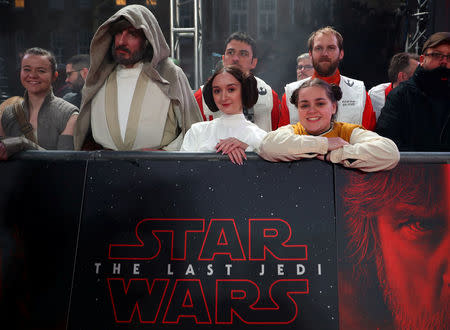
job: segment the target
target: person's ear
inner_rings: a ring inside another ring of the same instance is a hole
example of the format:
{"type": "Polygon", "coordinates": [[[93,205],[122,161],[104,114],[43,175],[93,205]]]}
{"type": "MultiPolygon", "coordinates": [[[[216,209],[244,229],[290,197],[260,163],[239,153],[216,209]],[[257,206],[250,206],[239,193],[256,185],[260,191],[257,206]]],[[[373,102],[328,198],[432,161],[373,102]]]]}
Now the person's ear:
{"type": "Polygon", "coordinates": [[[399,83],[404,81],[408,79],[407,76],[408,75],[404,72],[399,72],[397,78],[397,82],[399,83]]]}
{"type": "Polygon", "coordinates": [[[52,82],[55,82],[57,79],[59,74],[58,71],[55,71],[52,79],[52,82]]]}
{"type": "Polygon", "coordinates": [[[252,59],[251,66],[250,65],[251,70],[255,69],[256,66],[258,61],[258,58],[253,57],[252,59]]]}
{"type": "Polygon", "coordinates": [[[339,59],[340,60],[342,60],[344,56],[344,50],[340,50],[339,59]]]}
{"type": "Polygon", "coordinates": [[[87,75],[89,70],[88,68],[85,68],[81,69],[80,73],[82,78],[84,79],[82,80],[86,80],[87,75]]]}

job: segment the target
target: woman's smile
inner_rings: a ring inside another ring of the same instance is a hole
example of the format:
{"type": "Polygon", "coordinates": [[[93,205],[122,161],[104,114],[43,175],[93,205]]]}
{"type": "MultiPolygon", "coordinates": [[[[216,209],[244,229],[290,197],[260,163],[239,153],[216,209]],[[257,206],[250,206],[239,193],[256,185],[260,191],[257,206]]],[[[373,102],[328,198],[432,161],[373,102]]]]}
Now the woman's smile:
{"type": "Polygon", "coordinates": [[[300,89],[298,96],[298,103],[299,119],[301,124],[310,135],[319,135],[330,129],[332,117],[336,112],[336,104],[333,104],[327,96],[324,89],[316,86],[313,86],[300,89]]]}

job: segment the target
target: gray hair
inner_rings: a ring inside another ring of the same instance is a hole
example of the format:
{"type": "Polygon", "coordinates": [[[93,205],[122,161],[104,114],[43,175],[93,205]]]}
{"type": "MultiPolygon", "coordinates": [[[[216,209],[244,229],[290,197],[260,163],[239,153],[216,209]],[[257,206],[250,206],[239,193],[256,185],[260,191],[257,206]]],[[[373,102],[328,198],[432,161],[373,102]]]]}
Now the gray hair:
{"type": "Polygon", "coordinates": [[[297,60],[297,64],[300,60],[306,59],[310,59],[310,57],[309,53],[303,53],[298,56],[296,62],[297,60]]]}

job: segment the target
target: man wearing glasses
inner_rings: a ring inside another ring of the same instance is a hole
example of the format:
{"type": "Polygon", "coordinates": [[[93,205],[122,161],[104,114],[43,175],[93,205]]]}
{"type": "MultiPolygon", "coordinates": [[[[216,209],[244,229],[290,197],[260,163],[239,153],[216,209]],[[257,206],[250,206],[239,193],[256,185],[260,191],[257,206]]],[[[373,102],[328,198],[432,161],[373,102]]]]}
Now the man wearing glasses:
{"type": "Polygon", "coordinates": [[[361,125],[367,129],[374,130],[376,123],[376,118],[369,95],[367,93],[363,82],[358,80],[341,75],[338,67],[344,56],[343,43],[342,35],[337,31],[331,27],[327,26],[311,33],[308,42],[309,55],[311,56],[314,69],[313,75],[308,78],[290,83],[285,86],[285,93],[283,96],[281,106],[281,116],[283,119],[288,117],[291,124],[298,122],[298,109],[292,104],[289,101],[292,94],[300,85],[308,79],[318,78],[330,83],[336,84],[341,88],[343,95],[342,99],[338,103],[338,111],[336,117],[336,121],[344,122],[361,125]]]}
{"type": "Polygon", "coordinates": [[[311,58],[309,54],[310,53],[303,53],[297,57],[297,71],[296,69],[297,76],[297,80],[302,80],[312,76],[314,72],[314,67],[313,67],[311,58]]]}
{"type": "Polygon", "coordinates": [[[401,151],[450,151],[450,86],[449,82],[450,72],[450,32],[437,32],[429,37],[423,46],[419,65],[411,79],[405,82],[395,89],[388,95],[385,106],[382,108],[376,130],[379,134],[394,140],[401,151]]]}
{"type": "Polygon", "coordinates": [[[71,91],[63,96],[63,99],[76,106],[80,109],[81,101],[81,91],[84,85],[86,77],[88,73],[90,64],[90,59],[88,54],[80,54],[71,57],[67,62],[66,67],[66,82],[70,87],[71,91]]]}
{"type": "MultiPolygon", "coordinates": [[[[253,122],[262,129],[268,132],[288,123],[279,124],[279,116],[280,112],[279,107],[279,99],[277,94],[268,84],[258,77],[255,77],[257,81],[258,94],[258,100],[254,107],[250,109],[244,109],[244,114],[249,121],[253,122]]],[[[256,67],[258,60],[256,53],[256,44],[253,38],[244,32],[233,32],[227,39],[225,43],[225,52],[222,58],[223,66],[236,65],[245,73],[248,74],[256,67]]],[[[202,86],[194,94],[205,121],[210,121],[220,116],[221,112],[212,112],[207,106],[202,95],[202,86]]]]}

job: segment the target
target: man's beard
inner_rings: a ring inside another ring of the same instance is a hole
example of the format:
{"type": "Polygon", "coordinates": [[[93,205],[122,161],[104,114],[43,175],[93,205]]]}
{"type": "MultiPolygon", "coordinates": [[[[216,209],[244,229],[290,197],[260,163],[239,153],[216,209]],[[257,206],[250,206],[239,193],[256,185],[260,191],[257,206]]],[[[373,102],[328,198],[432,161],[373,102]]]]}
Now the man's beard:
{"type": "Polygon", "coordinates": [[[123,46],[121,46],[115,47],[114,43],[112,43],[111,50],[112,56],[116,63],[126,66],[135,64],[143,59],[147,48],[143,47],[137,51],[132,53],[129,49],[123,46]],[[123,55],[117,53],[117,50],[123,50],[127,52],[131,55],[130,56],[129,58],[124,58],[123,55]]]}
{"type": "MultiPolygon", "coordinates": [[[[424,310],[419,314],[408,312],[408,305],[401,304],[398,300],[397,297],[399,293],[397,289],[391,286],[386,276],[383,258],[380,251],[376,255],[377,274],[378,278],[385,302],[392,315],[395,328],[400,330],[404,329],[417,330],[432,330],[437,329],[442,330],[446,330],[450,329],[449,319],[450,305],[448,300],[439,307],[439,311],[435,312],[431,312],[428,310],[424,310]]],[[[417,303],[412,301],[409,303],[417,303]]]]}
{"type": "Polygon", "coordinates": [[[450,87],[450,69],[444,67],[440,67],[433,69],[429,70],[419,67],[415,73],[418,77],[418,83],[423,90],[430,95],[448,95],[450,87]]]}
{"type": "Polygon", "coordinates": [[[78,76],[76,80],[75,81],[71,83],[71,88],[73,92],[77,92],[81,91],[82,87],[84,86],[84,82],[83,78],[82,78],[80,73],[78,71],[78,76]]]}
{"type": "Polygon", "coordinates": [[[333,62],[331,59],[322,57],[317,60],[313,58],[312,60],[315,71],[322,77],[328,77],[333,75],[338,67],[339,63],[339,59],[333,62]]]}

